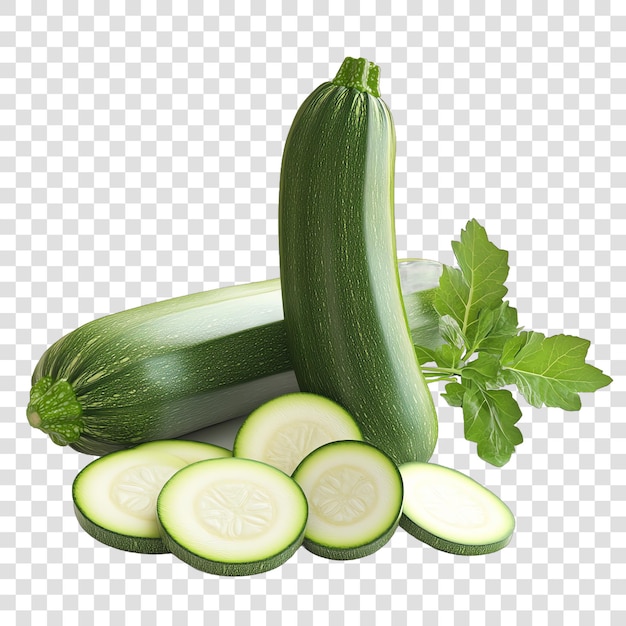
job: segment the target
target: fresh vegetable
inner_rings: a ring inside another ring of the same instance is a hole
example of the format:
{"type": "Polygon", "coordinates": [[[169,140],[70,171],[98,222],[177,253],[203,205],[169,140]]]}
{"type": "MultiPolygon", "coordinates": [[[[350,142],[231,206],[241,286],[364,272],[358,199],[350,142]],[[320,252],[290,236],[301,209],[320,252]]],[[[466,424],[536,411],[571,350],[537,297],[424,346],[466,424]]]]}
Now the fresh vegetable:
{"type": "Polygon", "coordinates": [[[291,475],[297,466],[310,452],[324,444],[333,441],[348,439],[361,440],[362,436],[360,429],[354,420],[341,406],[325,397],[305,392],[296,392],[281,396],[263,404],[248,416],[238,431],[234,442],[233,455],[263,461],[291,475]]]}
{"type": "MultiPolygon", "coordinates": [[[[279,279],[228,287],[153,303],[96,319],[67,334],[47,349],[34,370],[27,414],[30,424],[48,434],[55,443],[70,446],[82,452],[98,455],[151,440],[174,438],[214,424],[245,415],[267,400],[298,389],[287,350],[279,279]]],[[[400,262],[402,276],[407,282],[405,298],[413,327],[421,340],[437,344],[440,340],[436,333],[426,337],[419,329],[433,327],[436,317],[432,304],[442,266],[434,262],[412,260],[400,262]]]]}
{"type": "Polygon", "coordinates": [[[202,442],[183,440],[164,440],[142,444],[134,448],[118,451],[96,459],[83,468],[75,478],[72,490],[75,513],[82,528],[99,541],[116,548],[134,552],[157,553],[167,552],[159,533],[156,517],[156,500],[161,487],[171,475],[186,465],[197,461],[231,456],[231,452],[221,447],[202,442]]]}
{"type": "Polygon", "coordinates": [[[398,526],[403,502],[403,483],[397,467],[390,457],[369,443],[358,441],[338,441],[323,445],[312,452],[300,464],[292,475],[305,492],[309,505],[309,514],[303,545],[310,551],[326,558],[342,560],[360,558],[373,553],[388,542],[398,526]]]}
{"type": "Polygon", "coordinates": [[[460,241],[451,244],[460,268],[445,267],[433,303],[439,316],[439,331],[445,343],[434,349],[416,342],[416,351],[428,381],[446,381],[444,397],[450,405],[463,408],[465,438],[476,443],[479,456],[493,465],[501,466],[508,462],[515,449],[524,439],[516,424],[523,414],[511,391],[502,387],[515,385],[528,403],[536,407],[546,406],[572,410],[580,410],[581,402],[578,393],[594,391],[609,384],[612,379],[585,361],[590,342],[584,339],[564,334],[547,337],[538,332],[522,330],[518,325],[517,311],[503,297],[508,292],[504,284],[508,274],[508,252],[499,249],[488,240],[485,229],[475,220],[470,220],[461,234],[460,241]]]}
{"type": "Polygon", "coordinates": [[[437,439],[438,425],[434,404],[415,354],[402,299],[397,265],[393,205],[395,138],[392,116],[378,94],[378,67],[364,59],[347,58],[333,81],[322,84],[305,100],[295,116],[284,147],[279,193],[279,244],[282,293],[288,349],[300,389],[329,397],[344,407],[357,421],[365,438],[387,452],[397,463],[431,458],[437,439]]]}
{"type": "Polygon", "coordinates": [[[162,488],[157,501],[157,515],[165,545],[176,556],[196,569],[213,574],[236,576],[262,573],[279,566],[289,559],[302,543],[308,512],[307,501],[301,489],[293,479],[274,467],[254,460],[231,457],[199,462],[188,466],[175,474],[162,488]]]}
{"type": "Polygon", "coordinates": [[[493,493],[468,476],[457,471],[437,464],[413,462],[400,465],[404,489],[404,503],[400,526],[418,539],[437,549],[455,554],[468,555],[478,555],[494,552],[503,548],[509,543],[515,527],[515,519],[509,508],[493,493]]]}

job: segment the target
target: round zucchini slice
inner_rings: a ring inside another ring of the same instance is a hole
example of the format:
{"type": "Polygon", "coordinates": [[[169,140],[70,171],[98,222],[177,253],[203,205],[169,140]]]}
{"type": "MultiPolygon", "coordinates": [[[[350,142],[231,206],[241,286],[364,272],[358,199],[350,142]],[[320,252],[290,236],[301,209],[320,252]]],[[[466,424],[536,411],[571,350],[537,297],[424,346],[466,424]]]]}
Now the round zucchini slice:
{"type": "Polygon", "coordinates": [[[305,532],[304,547],[313,553],[330,559],[343,560],[360,558],[373,553],[388,542],[398,526],[403,500],[403,486],[401,476],[395,464],[388,455],[372,445],[362,441],[338,441],[323,445],[312,452],[300,463],[292,476],[300,484],[307,497],[309,505],[309,517],[305,532]]]}
{"type": "Polygon", "coordinates": [[[291,476],[297,466],[310,452],[324,444],[339,440],[363,440],[361,430],[350,414],[337,403],[325,397],[315,394],[303,392],[296,392],[283,395],[264,403],[248,416],[237,433],[233,449],[234,456],[258,460],[274,466],[291,476]]]}
{"type": "Polygon", "coordinates": [[[254,460],[232,457],[197,462],[189,465],[175,474],[163,487],[157,501],[157,516],[164,542],[169,551],[192,567],[208,573],[227,576],[239,576],[263,573],[281,565],[291,557],[302,543],[308,510],[306,498],[298,484],[283,472],[271,466],[254,460]]]}
{"type": "Polygon", "coordinates": [[[418,539],[439,550],[460,555],[479,555],[494,552],[503,548],[510,542],[515,526],[515,518],[506,504],[492,492],[468,476],[458,471],[432,463],[412,462],[400,466],[405,492],[403,512],[400,522],[401,527],[418,539]]]}
{"type": "Polygon", "coordinates": [[[156,518],[156,499],[161,488],[169,478],[187,464],[181,458],[153,449],[134,448],[115,452],[98,458],[83,468],[74,479],[72,493],[75,512],[80,526],[89,534],[102,543],[126,551],[145,553],[164,553],[168,551],[161,538],[156,518]]]}

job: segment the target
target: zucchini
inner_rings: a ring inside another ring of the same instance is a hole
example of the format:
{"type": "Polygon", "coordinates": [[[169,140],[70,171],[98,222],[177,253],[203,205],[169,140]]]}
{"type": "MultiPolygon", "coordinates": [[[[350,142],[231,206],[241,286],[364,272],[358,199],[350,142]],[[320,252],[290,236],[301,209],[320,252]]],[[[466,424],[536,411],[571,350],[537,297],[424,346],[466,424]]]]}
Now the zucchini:
{"type": "Polygon", "coordinates": [[[311,452],[297,467],[293,476],[303,489],[309,504],[309,516],[305,532],[304,547],[313,553],[330,559],[343,560],[360,558],[372,554],[388,542],[397,528],[401,514],[403,498],[403,483],[398,468],[389,456],[370,444],[362,441],[338,441],[326,444],[311,452]]]}
{"type": "Polygon", "coordinates": [[[435,464],[414,462],[401,465],[399,469],[404,483],[405,497],[400,526],[418,539],[439,550],[460,555],[482,555],[500,550],[510,542],[515,526],[515,519],[509,508],[492,492],[468,476],[455,470],[435,464]]]}
{"type": "Polygon", "coordinates": [[[307,501],[300,487],[293,479],[274,467],[253,460],[230,457],[199,462],[189,465],[175,474],[162,488],[157,501],[157,517],[165,545],[175,556],[198,570],[213,574],[235,576],[258,574],[279,566],[289,559],[302,543],[308,512],[307,501]]]}
{"type": "Polygon", "coordinates": [[[283,395],[263,404],[248,416],[236,434],[233,449],[233,456],[255,459],[269,464],[291,475],[300,462],[311,452],[322,445],[332,441],[349,439],[362,440],[361,430],[351,416],[339,405],[325,397],[303,392],[296,392],[283,395]]]}
{"type": "Polygon", "coordinates": [[[379,68],[365,59],[346,59],[334,80],[321,85],[300,105],[285,142],[281,171],[279,201],[279,251],[284,317],[289,353],[300,389],[325,396],[341,404],[358,422],[366,439],[389,454],[398,463],[429,460],[437,442],[438,426],[434,403],[415,353],[402,298],[396,256],[393,198],[395,134],[391,113],[379,96],[378,83],[379,68]]]}
{"type": "Polygon", "coordinates": [[[75,513],[80,526],[98,541],[121,550],[145,553],[163,553],[168,551],[162,540],[156,518],[156,502],[160,489],[173,474],[187,465],[196,461],[230,456],[230,452],[223,448],[206,443],[190,441],[166,440],[147,443],[136,447],[111,453],[93,460],[80,471],[73,482],[72,493],[75,513]]]}
{"type": "MultiPolygon", "coordinates": [[[[229,419],[245,416],[262,403],[282,394],[298,390],[287,350],[279,279],[226,287],[152,303],[96,319],[65,335],[48,348],[35,367],[27,416],[30,424],[48,434],[54,442],[88,454],[101,455],[151,440],[175,438],[229,419]]],[[[414,326],[428,328],[437,317],[431,302],[441,271],[430,272],[429,261],[411,260],[400,263],[411,288],[425,292],[422,299],[414,292],[407,293],[407,307],[415,311],[414,326]]],[[[438,341],[439,334],[434,332],[430,341],[438,341]]]]}

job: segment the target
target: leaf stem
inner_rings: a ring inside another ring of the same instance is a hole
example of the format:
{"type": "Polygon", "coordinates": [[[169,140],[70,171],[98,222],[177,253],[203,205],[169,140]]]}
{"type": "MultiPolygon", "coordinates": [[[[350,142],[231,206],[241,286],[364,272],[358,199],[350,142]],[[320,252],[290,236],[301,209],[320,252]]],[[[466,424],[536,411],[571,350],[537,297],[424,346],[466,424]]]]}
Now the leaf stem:
{"type": "Polygon", "coordinates": [[[451,382],[457,382],[457,377],[461,375],[461,371],[455,368],[433,367],[422,366],[422,371],[426,379],[426,383],[451,382]]]}
{"type": "Polygon", "coordinates": [[[425,374],[436,375],[442,374],[458,376],[461,375],[461,370],[457,368],[436,367],[422,366],[422,370],[425,374]]]}
{"type": "Polygon", "coordinates": [[[441,376],[437,377],[435,376],[425,376],[427,384],[433,383],[446,382],[457,382],[457,378],[450,376],[441,376]]]}

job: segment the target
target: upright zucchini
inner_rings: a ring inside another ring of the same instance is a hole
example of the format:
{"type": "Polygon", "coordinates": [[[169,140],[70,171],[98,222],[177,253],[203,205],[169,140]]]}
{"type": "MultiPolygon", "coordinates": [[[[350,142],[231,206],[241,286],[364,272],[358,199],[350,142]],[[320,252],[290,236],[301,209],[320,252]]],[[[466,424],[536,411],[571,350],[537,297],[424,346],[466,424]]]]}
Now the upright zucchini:
{"type": "MultiPolygon", "coordinates": [[[[35,367],[27,416],[31,425],[47,433],[56,444],[70,446],[82,452],[98,455],[153,440],[174,438],[223,421],[248,414],[264,402],[284,393],[298,390],[287,351],[279,279],[221,288],[153,303],[95,319],[67,334],[48,348],[35,367]]],[[[408,308],[413,311],[412,324],[419,344],[440,339],[436,329],[436,315],[431,303],[442,265],[427,261],[414,260],[401,263],[408,308]]]]}
{"type": "Polygon", "coordinates": [[[346,59],[334,80],[320,85],[302,104],[295,117],[284,147],[280,184],[279,209],[279,246],[284,318],[290,356],[300,389],[329,397],[343,406],[361,426],[364,438],[388,453],[398,463],[430,459],[437,441],[438,425],[433,401],[414,351],[401,293],[396,257],[393,199],[395,133],[391,114],[379,95],[379,68],[365,59],[346,59]]]}

